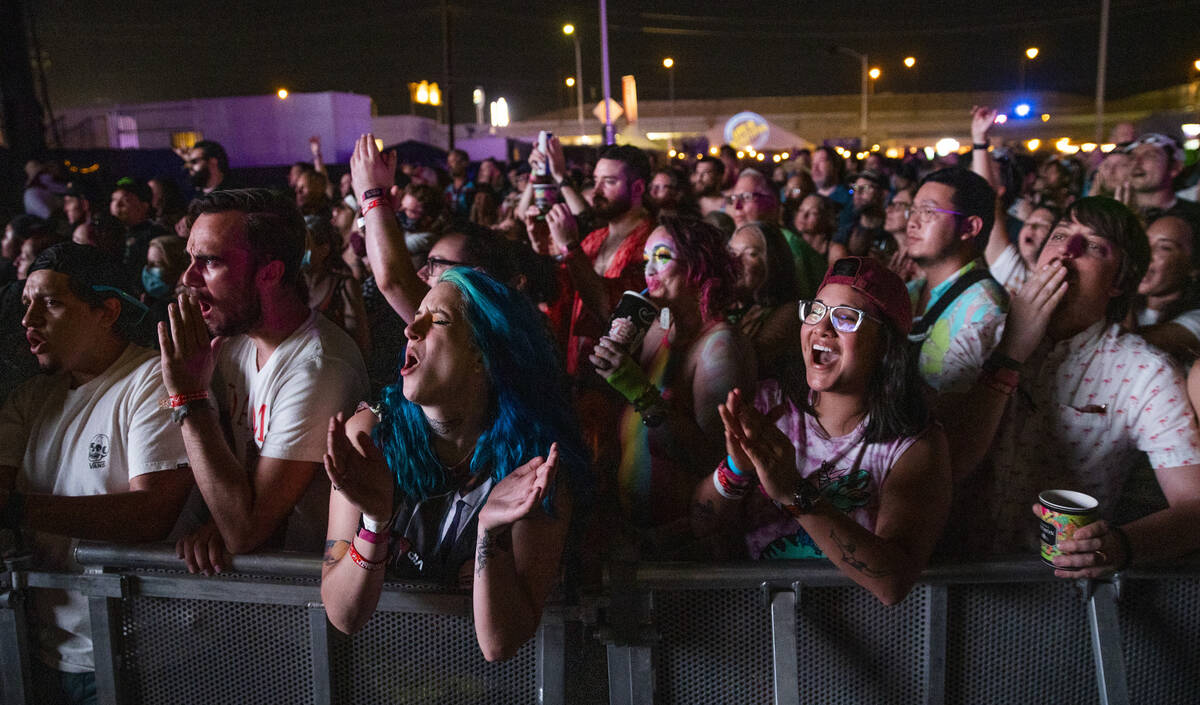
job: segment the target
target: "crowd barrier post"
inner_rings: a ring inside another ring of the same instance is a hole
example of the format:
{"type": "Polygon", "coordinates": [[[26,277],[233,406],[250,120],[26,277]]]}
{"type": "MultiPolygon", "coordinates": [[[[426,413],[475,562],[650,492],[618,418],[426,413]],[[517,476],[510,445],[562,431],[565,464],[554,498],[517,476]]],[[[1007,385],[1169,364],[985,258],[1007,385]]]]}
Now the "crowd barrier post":
{"type": "Polygon", "coordinates": [[[20,560],[5,560],[5,570],[0,579],[0,692],[6,695],[9,701],[22,704],[28,701],[27,686],[30,676],[27,623],[25,615],[25,596],[19,583],[21,571],[28,562],[28,556],[20,560]]]}
{"type": "Polygon", "coordinates": [[[1086,581],[1084,588],[1087,599],[1087,615],[1101,705],[1127,705],[1130,701],[1121,641],[1121,630],[1118,613],[1119,585],[1119,576],[1113,580],[1100,581],[1092,580],[1086,581]]]}
{"type": "Polygon", "coordinates": [[[761,587],[770,611],[771,622],[774,705],[800,705],[799,685],[796,676],[798,670],[796,621],[797,607],[802,588],[798,581],[787,585],[780,585],[764,582],[761,587]]]}

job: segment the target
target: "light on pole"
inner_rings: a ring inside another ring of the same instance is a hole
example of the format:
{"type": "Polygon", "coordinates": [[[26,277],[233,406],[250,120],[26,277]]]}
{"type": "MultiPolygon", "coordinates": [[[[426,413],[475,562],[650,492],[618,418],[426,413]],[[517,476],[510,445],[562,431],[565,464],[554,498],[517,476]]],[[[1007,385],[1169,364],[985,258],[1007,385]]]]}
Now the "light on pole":
{"type": "Polygon", "coordinates": [[[673,139],[675,128],[675,101],[674,92],[674,61],[672,57],[663,58],[662,64],[668,71],[669,99],[670,121],[669,125],[670,135],[668,142],[670,147],[674,148],[673,139]]]}
{"type": "Polygon", "coordinates": [[[563,27],[563,33],[573,38],[575,52],[576,68],[574,84],[576,88],[577,108],[577,118],[580,137],[584,136],[585,132],[583,106],[583,94],[581,52],[581,47],[578,32],[573,24],[565,24],[563,27]]]}
{"type": "Polygon", "coordinates": [[[910,68],[910,69],[914,67],[916,63],[916,59],[912,56],[909,56],[904,59],[903,64],[904,62],[905,67],[910,68]]]}

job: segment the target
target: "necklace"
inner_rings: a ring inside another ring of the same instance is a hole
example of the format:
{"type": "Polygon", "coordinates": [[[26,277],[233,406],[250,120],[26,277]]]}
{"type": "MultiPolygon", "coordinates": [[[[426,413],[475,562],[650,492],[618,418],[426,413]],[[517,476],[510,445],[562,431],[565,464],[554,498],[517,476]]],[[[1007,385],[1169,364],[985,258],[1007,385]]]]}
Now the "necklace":
{"type": "Polygon", "coordinates": [[[448,464],[442,461],[439,456],[438,461],[445,471],[450,472],[457,469],[465,463],[473,454],[475,450],[475,444],[473,444],[461,458],[452,464],[448,464]]]}

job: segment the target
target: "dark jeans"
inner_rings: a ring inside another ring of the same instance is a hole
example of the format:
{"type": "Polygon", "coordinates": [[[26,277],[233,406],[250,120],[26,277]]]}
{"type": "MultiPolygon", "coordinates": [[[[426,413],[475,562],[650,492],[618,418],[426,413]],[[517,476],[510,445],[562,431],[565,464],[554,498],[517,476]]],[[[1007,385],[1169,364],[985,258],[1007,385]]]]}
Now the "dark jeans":
{"type": "Polygon", "coordinates": [[[45,665],[35,658],[31,662],[32,689],[33,701],[42,705],[93,705],[97,702],[94,672],[78,673],[60,672],[45,665]]]}

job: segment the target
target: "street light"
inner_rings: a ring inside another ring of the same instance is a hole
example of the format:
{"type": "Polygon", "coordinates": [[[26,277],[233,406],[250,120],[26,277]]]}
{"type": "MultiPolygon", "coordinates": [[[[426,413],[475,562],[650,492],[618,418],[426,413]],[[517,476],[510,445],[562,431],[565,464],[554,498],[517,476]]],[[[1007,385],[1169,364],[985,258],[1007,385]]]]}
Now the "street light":
{"type": "Polygon", "coordinates": [[[1024,53],[1025,58],[1021,60],[1019,74],[1019,90],[1024,92],[1026,80],[1026,71],[1028,62],[1034,60],[1039,54],[1039,49],[1036,47],[1028,47],[1024,53]]]}
{"type": "Polygon", "coordinates": [[[573,77],[568,76],[565,80],[565,85],[568,87],[574,87],[576,82],[575,81],[574,77],[573,77]]]}
{"type": "Polygon", "coordinates": [[[881,74],[881,70],[877,67],[871,68],[868,75],[871,79],[875,80],[879,79],[881,74]]]}
{"type": "Polygon", "coordinates": [[[671,136],[668,138],[669,146],[673,147],[673,137],[675,130],[674,75],[674,60],[670,56],[663,59],[662,64],[668,71],[669,95],[669,100],[670,120],[669,127],[671,136]]]}
{"type": "Polygon", "coordinates": [[[915,57],[910,56],[905,58],[903,62],[906,67],[911,69],[915,66],[916,62],[915,57]]]}
{"type": "Polygon", "coordinates": [[[577,104],[577,118],[580,137],[585,135],[583,105],[582,66],[581,55],[581,47],[579,37],[574,24],[565,24],[562,29],[564,34],[570,36],[573,40],[574,44],[576,64],[575,81],[577,104]]]}
{"type": "Polygon", "coordinates": [[[285,100],[289,94],[288,90],[284,88],[280,88],[277,92],[277,95],[280,100],[285,100]]]}
{"type": "Polygon", "coordinates": [[[827,50],[831,53],[840,53],[856,59],[860,62],[861,76],[861,95],[860,122],[861,140],[864,145],[867,141],[868,123],[868,95],[869,81],[867,56],[847,47],[834,45],[827,50]]]}

